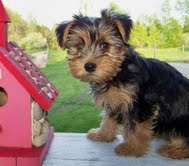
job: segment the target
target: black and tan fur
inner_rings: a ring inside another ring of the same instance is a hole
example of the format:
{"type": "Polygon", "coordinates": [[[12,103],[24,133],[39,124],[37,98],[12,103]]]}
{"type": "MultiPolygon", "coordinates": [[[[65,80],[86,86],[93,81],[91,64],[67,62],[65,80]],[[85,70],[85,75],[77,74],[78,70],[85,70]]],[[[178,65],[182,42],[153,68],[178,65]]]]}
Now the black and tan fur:
{"type": "Polygon", "coordinates": [[[72,22],[63,23],[58,26],[56,30],[59,45],[68,50],[68,62],[72,75],[76,78],[82,81],[89,82],[96,105],[104,109],[104,116],[100,128],[96,129],[91,129],[88,133],[88,138],[93,140],[106,142],[113,141],[116,137],[116,132],[118,125],[123,125],[123,132],[124,142],[119,145],[115,148],[115,152],[120,155],[124,155],[143,156],[148,150],[149,144],[152,138],[156,135],[166,135],[169,140],[168,144],[161,147],[158,152],[165,156],[176,159],[189,158],[189,80],[175,69],[166,63],[153,59],[147,59],[142,57],[136,52],[132,48],[128,43],[130,32],[132,28],[132,21],[129,16],[122,14],[115,13],[109,10],[103,10],[100,18],[92,18],[81,15],[74,15],[72,22]]]}

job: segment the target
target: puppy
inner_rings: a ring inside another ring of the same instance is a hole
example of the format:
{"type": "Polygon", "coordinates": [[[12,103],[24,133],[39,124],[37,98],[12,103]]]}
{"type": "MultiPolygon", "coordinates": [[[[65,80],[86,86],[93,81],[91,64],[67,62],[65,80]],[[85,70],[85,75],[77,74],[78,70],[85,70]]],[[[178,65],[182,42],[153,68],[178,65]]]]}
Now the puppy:
{"type": "Polygon", "coordinates": [[[149,144],[152,138],[157,135],[163,135],[167,137],[169,141],[168,145],[163,145],[158,151],[161,155],[176,159],[189,158],[189,80],[175,69],[166,63],[153,59],[147,59],[141,56],[136,52],[132,48],[128,43],[129,38],[132,27],[132,21],[128,15],[116,13],[106,9],[101,12],[101,18],[93,18],[81,15],[74,15],[72,21],[59,24],[56,30],[57,39],[60,47],[68,49],[68,62],[72,75],[76,78],[82,81],[89,82],[96,105],[104,109],[104,114],[102,122],[98,129],[91,129],[88,133],[88,138],[92,140],[107,142],[113,141],[116,137],[116,131],[119,125],[123,126],[123,133],[124,142],[120,144],[115,148],[115,152],[119,155],[130,155],[138,157],[144,155],[148,150],[149,144]]]}

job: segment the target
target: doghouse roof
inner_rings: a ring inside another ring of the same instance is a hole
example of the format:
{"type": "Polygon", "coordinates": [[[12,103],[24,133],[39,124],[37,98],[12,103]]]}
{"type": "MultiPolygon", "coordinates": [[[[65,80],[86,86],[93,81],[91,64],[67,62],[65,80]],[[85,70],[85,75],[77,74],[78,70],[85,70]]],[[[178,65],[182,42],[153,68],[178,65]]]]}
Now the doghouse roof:
{"type": "Polygon", "coordinates": [[[58,95],[58,91],[57,90],[53,85],[46,77],[36,66],[28,57],[25,52],[18,47],[15,42],[9,42],[8,44],[8,48],[6,49],[2,47],[0,47],[0,60],[3,64],[15,77],[20,83],[30,94],[34,99],[44,110],[48,110],[54,102],[58,95]]]}

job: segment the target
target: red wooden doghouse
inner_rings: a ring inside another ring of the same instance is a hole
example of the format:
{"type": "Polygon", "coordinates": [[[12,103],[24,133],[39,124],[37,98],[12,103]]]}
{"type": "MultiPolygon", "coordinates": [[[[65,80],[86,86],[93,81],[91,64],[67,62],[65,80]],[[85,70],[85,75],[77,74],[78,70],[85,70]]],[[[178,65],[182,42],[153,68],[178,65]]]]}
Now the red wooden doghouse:
{"type": "Polygon", "coordinates": [[[50,145],[53,135],[53,128],[49,126],[45,115],[54,102],[58,95],[58,91],[46,77],[27,56],[25,52],[18,47],[15,42],[7,42],[7,24],[10,20],[4,8],[1,0],[0,1],[0,166],[39,166],[41,165],[50,145]]]}

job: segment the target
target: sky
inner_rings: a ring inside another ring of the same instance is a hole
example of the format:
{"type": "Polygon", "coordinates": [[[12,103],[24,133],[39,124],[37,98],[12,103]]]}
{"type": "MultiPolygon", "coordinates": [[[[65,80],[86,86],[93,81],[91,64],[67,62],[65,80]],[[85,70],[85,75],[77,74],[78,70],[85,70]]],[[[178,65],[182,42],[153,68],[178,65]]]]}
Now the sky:
{"type": "MultiPolygon", "coordinates": [[[[56,24],[60,23],[60,22],[69,20],[72,18],[73,14],[78,14],[81,10],[81,2],[85,1],[83,0],[2,0],[3,4],[23,16],[24,19],[28,20],[32,18],[35,18],[38,24],[48,26],[49,28],[56,24]]],[[[160,14],[161,5],[163,0],[88,0],[88,15],[93,16],[99,16],[101,10],[108,7],[108,6],[110,2],[114,2],[118,4],[121,8],[128,12],[132,19],[135,20],[140,16],[145,15],[160,14]]]]}

